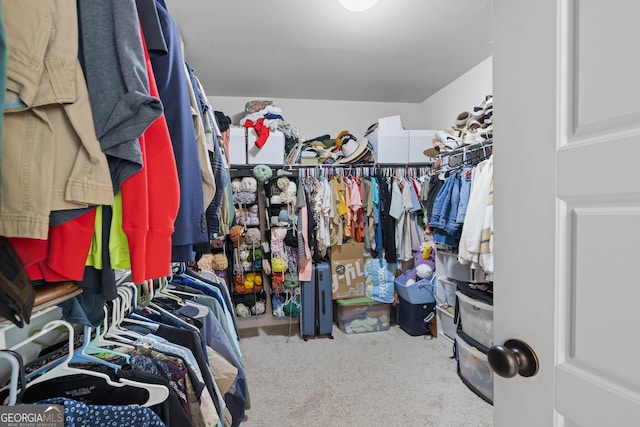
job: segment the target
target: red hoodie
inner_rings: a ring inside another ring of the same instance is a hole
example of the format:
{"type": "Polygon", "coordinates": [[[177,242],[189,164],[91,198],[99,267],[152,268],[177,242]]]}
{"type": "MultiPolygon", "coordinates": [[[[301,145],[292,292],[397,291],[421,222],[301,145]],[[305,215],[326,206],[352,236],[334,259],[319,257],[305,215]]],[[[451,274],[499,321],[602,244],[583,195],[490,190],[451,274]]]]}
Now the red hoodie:
{"type": "MultiPolygon", "coordinates": [[[[135,283],[140,283],[145,280],[171,275],[171,237],[180,202],[180,196],[177,169],[169,132],[164,114],[162,114],[145,132],[140,139],[140,144],[143,155],[143,168],[124,182],[122,186],[123,218],[123,231],[127,234],[131,261],[132,278],[135,283]]],[[[151,96],[159,97],[144,36],[142,36],[143,45],[147,67],[150,93],[151,96]]]]}

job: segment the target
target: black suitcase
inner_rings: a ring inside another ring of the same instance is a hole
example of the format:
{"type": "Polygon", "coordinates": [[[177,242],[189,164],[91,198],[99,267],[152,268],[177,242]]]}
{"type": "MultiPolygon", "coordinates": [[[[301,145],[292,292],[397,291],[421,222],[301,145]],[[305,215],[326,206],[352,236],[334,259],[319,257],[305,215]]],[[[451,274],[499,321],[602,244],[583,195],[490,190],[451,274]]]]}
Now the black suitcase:
{"type": "Polygon", "coordinates": [[[308,336],[316,336],[316,286],[316,277],[315,266],[314,264],[312,276],[310,281],[301,281],[301,306],[300,319],[301,335],[306,342],[308,336]]]}
{"type": "Polygon", "coordinates": [[[332,340],[333,318],[332,284],[332,278],[330,265],[325,262],[315,264],[316,272],[317,295],[318,305],[318,335],[328,335],[332,340]]]}
{"type": "Polygon", "coordinates": [[[309,337],[321,335],[326,335],[332,339],[333,319],[332,288],[330,267],[328,263],[322,263],[314,264],[311,281],[305,282],[301,282],[301,319],[300,324],[302,337],[306,341],[309,337]]]}

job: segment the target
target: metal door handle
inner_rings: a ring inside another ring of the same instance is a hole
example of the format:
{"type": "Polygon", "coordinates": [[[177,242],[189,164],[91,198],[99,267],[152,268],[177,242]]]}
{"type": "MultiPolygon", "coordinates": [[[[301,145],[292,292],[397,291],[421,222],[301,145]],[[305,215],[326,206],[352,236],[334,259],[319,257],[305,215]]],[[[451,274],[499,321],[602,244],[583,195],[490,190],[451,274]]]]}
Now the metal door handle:
{"type": "Polygon", "coordinates": [[[491,347],[487,354],[489,364],[496,374],[506,378],[511,378],[519,374],[524,377],[530,377],[537,374],[539,367],[538,357],[528,344],[516,339],[509,339],[502,345],[496,345],[491,347]]]}

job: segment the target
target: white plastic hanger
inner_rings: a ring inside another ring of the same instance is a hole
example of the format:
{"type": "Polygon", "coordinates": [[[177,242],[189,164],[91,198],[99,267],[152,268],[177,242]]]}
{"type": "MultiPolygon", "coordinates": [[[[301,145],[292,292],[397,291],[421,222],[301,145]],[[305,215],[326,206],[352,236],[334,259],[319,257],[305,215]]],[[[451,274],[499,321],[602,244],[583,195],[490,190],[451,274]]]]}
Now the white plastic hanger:
{"type": "Polygon", "coordinates": [[[135,347],[129,344],[119,341],[112,341],[105,338],[105,336],[109,328],[108,317],[108,310],[105,304],[103,308],[105,314],[102,327],[96,329],[96,336],[93,342],[93,345],[98,348],[111,347],[109,346],[117,347],[117,351],[131,351],[135,349],[135,347]]]}
{"type": "MultiPolygon", "coordinates": [[[[141,325],[152,330],[157,330],[158,324],[147,319],[141,318],[135,318],[130,315],[132,312],[134,307],[133,302],[135,301],[132,289],[126,286],[122,286],[117,289],[121,306],[119,319],[121,328],[123,322],[141,325]]],[[[143,337],[140,333],[126,329],[126,333],[137,338],[143,337]]]]}
{"type": "MultiPolygon", "coordinates": [[[[17,389],[18,385],[18,379],[21,368],[18,360],[16,355],[8,351],[4,350],[0,352],[0,358],[5,359],[10,363],[11,367],[11,373],[9,387],[10,393],[9,400],[6,405],[15,405],[17,401],[17,397],[18,393],[17,389]]],[[[24,383],[22,386],[24,387],[24,383]]]]}
{"type": "Polygon", "coordinates": [[[93,363],[98,363],[103,364],[112,368],[117,372],[119,371],[120,367],[119,365],[106,361],[87,353],[86,350],[91,340],[91,329],[88,325],[84,325],[84,339],[83,343],[80,348],[74,351],[72,349],[72,355],[70,363],[82,363],[86,362],[93,363]]]}
{"type": "MultiPolygon", "coordinates": [[[[103,373],[69,366],[73,356],[73,352],[69,352],[68,356],[64,361],[27,384],[27,388],[39,383],[70,375],[87,375],[103,379],[109,385],[113,387],[119,387],[130,386],[146,390],[148,393],[148,400],[142,405],[147,406],[152,406],[163,402],[169,397],[169,390],[164,385],[143,383],[126,379],[121,379],[117,382],[112,380],[108,375],[103,373]]],[[[52,331],[59,326],[63,326],[68,329],[68,344],[70,349],[73,349],[74,337],[73,325],[63,320],[55,320],[48,323],[35,335],[13,346],[11,349],[14,350],[52,331]]]]}

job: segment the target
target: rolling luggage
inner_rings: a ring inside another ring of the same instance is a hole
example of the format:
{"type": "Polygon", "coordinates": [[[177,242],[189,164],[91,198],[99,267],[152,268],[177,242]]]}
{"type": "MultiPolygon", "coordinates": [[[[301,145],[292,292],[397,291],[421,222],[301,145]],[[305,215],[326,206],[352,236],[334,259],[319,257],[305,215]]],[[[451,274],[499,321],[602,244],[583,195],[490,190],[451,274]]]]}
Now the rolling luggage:
{"type": "Polygon", "coordinates": [[[332,278],[330,265],[326,262],[315,264],[316,281],[317,287],[317,297],[318,303],[317,308],[318,316],[318,335],[328,335],[332,340],[333,316],[332,285],[332,278]]]}
{"type": "Polygon", "coordinates": [[[301,281],[301,306],[300,319],[301,335],[306,342],[308,336],[316,336],[316,316],[315,312],[316,304],[316,280],[315,267],[310,281],[301,281]]]}
{"type": "Polygon", "coordinates": [[[333,317],[332,292],[331,273],[329,263],[324,263],[313,264],[313,271],[311,281],[305,282],[301,282],[301,319],[300,324],[302,337],[306,341],[310,336],[326,335],[332,339],[333,317]]]}

